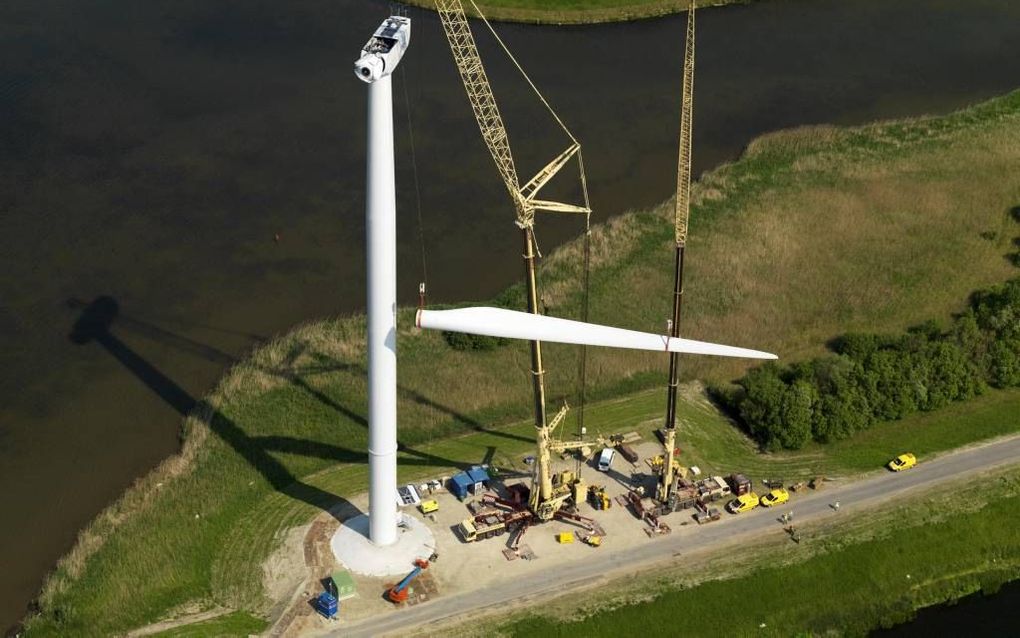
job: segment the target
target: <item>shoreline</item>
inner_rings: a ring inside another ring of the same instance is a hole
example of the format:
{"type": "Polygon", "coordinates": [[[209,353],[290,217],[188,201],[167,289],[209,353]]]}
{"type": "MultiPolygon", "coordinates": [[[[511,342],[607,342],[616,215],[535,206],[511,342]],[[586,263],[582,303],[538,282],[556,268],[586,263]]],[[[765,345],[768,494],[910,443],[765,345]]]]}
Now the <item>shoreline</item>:
{"type": "MultiPolygon", "coordinates": [[[[688,6],[688,0],[661,0],[639,4],[630,4],[623,0],[618,6],[592,9],[535,9],[489,6],[483,2],[477,3],[489,21],[550,26],[574,26],[630,22],[664,17],[685,12],[688,6]]],[[[762,0],[696,0],[696,9],[751,4],[762,0]]],[[[434,11],[434,0],[402,0],[408,5],[434,11]]],[[[479,17],[469,2],[465,2],[465,12],[471,19],[479,17]]]]}

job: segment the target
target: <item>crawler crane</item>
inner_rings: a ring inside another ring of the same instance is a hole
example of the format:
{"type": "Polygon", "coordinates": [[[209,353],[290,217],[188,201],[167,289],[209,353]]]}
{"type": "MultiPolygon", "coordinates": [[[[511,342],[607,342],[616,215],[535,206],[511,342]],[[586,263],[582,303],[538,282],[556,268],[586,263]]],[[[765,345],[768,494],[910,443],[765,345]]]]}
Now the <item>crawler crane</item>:
{"type": "MultiPolygon", "coordinates": [[[[589,204],[580,145],[539,92],[493,30],[493,34],[570,140],[568,147],[524,184],[520,184],[507,133],[481,59],[462,4],[459,0],[437,0],[436,6],[457,67],[482,136],[513,202],[523,247],[528,312],[537,315],[539,310],[536,276],[537,251],[534,230],[535,211],[543,211],[584,215],[587,221],[591,212],[589,204]],[[585,203],[581,205],[538,199],[538,192],[576,156],[585,203]]],[[[530,344],[537,452],[533,483],[528,504],[529,509],[539,521],[550,521],[572,496],[570,486],[577,478],[558,475],[561,480],[555,482],[550,467],[551,453],[582,449],[592,444],[581,441],[560,442],[552,439],[552,432],[562,419],[563,412],[551,423],[547,423],[541,341],[531,339],[530,344]]]]}
{"type": "MultiPolygon", "coordinates": [[[[671,338],[679,338],[683,291],[684,254],[687,239],[690,202],[693,93],[695,54],[695,0],[691,0],[688,11],[684,63],[677,185],[674,220],[675,226],[675,257],[672,317],[669,323],[669,334],[671,338]]],[[[669,511],[670,500],[674,493],[680,469],[679,462],[675,459],[676,437],[676,411],[679,376],[679,353],[670,351],[666,412],[664,432],[664,454],[660,465],[656,499],[669,511]]]]}

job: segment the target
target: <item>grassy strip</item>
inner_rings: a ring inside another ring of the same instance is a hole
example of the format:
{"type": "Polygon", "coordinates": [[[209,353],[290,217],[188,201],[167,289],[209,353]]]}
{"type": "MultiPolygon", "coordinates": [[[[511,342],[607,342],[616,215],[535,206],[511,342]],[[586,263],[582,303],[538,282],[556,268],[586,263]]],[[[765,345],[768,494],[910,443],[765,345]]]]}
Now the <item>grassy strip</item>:
{"type": "MultiPolygon", "coordinates": [[[[578,618],[537,616],[533,612],[501,627],[501,635],[584,636],[657,635],[665,627],[675,627],[682,635],[713,636],[866,635],[872,629],[908,621],[918,608],[959,598],[979,590],[994,591],[1003,583],[1020,577],[1020,539],[1013,530],[1016,509],[1020,504],[1020,477],[1014,469],[993,481],[986,480],[966,486],[967,500],[959,498],[960,489],[865,520],[867,526],[820,538],[819,530],[808,531],[800,547],[789,543],[737,549],[732,554],[745,562],[758,551],[757,566],[743,575],[693,584],[691,566],[678,583],[659,578],[653,588],[630,592],[631,599],[646,598],[642,603],[617,606],[600,596],[603,608],[591,607],[578,618]],[[876,538],[874,530],[886,530],[886,535],[876,538]],[[795,554],[806,551],[811,556],[805,560],[795,554]]],[[[701,566],[701,574],[716,574],[733,566],[726,561],[701,566]]]]}
{"type": "MultiPolygon", "coordinates": [[[[1020,157],[1020,92],[947,116],[849,129],[812,129],[775,135],[753,143],[744,159],[709,174],[695,189],[686,323],[689,336],[761,347],[795,358],[819,352],[829,337],[848,330],[894,330],[955,311],[967,292],[1005,279],[1013,271],[1002,255],[1010,251],[1013,227],[1006,212],[1020,201],[1015,168],[1020,157]],[[954,237],[955,250],[945,251],[946,237],[954,237]],[[934,276],[941,283],[936,290],[924,284],[934,276]]],[[[93,521],[48,581],[27,632],[34,635],[109,635],[152,622],[189,601],[267,614],[268,602],[252,570],[277,546],[287,530],[364,487],[365,433],[364,319],[356,316],[303,327],[263,348],[234,370],[185,422],[186,446],[93,521]]],[[[496,429],[528,415],[527,348],[511,346],[475,353],[452,351],[440,335],[404,328],[399,331],[402,471],[406,477],[477,462],[492,452],[497,463],[512,463],[532,442],[528,425],[496,429]]],[[[668,313],[671,228],[668,205],[619,217],[593,231],[592,320],[654,330],[668,313]]],[[[764,476],[840,469],[841,448],[809,448],[799,455],[760,456],[743,436],[698,399],[685,406],[683,425],[688,457],[706,467],[738,468],[764,476]]],[[[609,397],[661,384],[664,374],[661,354],[594,351],[589,353],[589,378],[595,396],[609,397]]],[[[543,295],[555,314],[574,316],[578,298],[579,246],[569,244],[544,260],[543,295]]],[[[649,428],[662,414],[661,389],[597,406],[588,413],[587,425],[611,430],[649,428]]],[[[576,386],[576,350],[548,346],[549,397],[568,396],[576,386]]],[[[733,378],[743,370],[741,363],[688,360],[684,372],[717,381],[733,378]]],[[[915,432],[901,421],[903,439],[875,440],[871,457],[846,450],[862,468],[900,450],[915,432]]],[[[960,442],[988,435],[988,430],[963,430],[960,442]]],[[[411,311],[400,311],[401,326],[413,326],[411,311]]],[[[932,434],[932,449],[953,437],[932,434]]]]}
{"type": "MultiPolygon", "coordinates": [[[[475,2],[489,20],[538,24],[589,24],[630,21],[664,16],[686,11],[690,0],[487,0],[475,2]]],[[[732,4],[747,4],[756,0],[696,0],[697,8],[732,4]]],[[[407,4],[434,9],[434,0],[405,0],[407,4]]],[[[464,0],[465,10],[469,16],[477,16],[468,0],[464,0]]]]}
{"type": "Polygon", "coordinates": [[[235,612],[206,621],[178,627],[154,635],[160,638],[207,638],[213,636],[247,636],[259,634],[267,628],[267,623],[263,620],[242,612],[235,612]]]}

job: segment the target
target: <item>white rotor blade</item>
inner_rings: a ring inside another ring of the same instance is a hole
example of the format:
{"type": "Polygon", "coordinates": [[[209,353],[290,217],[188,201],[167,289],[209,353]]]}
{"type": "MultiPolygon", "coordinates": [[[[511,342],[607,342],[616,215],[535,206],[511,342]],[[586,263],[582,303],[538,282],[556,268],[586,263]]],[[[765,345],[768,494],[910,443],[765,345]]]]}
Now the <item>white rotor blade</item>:
{"type": "Polygon", "coordinates": [[[646,350],[760,359],[778,359],[776,355],[760,351],[611,327],[499,308],[483,307],[473,307],[460,309],[439,311],[419,309],[415,323],[422,328],[474,334],[494,337],[646,350]]]}

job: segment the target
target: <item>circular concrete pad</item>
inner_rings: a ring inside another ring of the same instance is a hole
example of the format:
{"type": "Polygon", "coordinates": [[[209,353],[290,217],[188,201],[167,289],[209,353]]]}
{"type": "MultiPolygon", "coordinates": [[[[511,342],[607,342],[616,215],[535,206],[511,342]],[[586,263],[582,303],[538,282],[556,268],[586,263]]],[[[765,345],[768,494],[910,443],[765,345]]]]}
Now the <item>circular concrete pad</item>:
{"type": "Polygon", "coordinates": [[[420,558],[428,559],[435,549],[435,540],[431,531],[420,521],[401,512],[398,516],[398,537],[394,544],[383,547],[376,546],[368,539],[369,527],[369,518],[367,513],[345,520],[331,540],[331,547],[335,556],[347,569],[362,575],[378,577],[396,575],[404,575],[412,569],[414,560],[420,558]]]}

